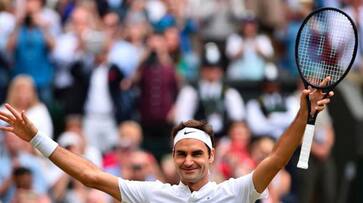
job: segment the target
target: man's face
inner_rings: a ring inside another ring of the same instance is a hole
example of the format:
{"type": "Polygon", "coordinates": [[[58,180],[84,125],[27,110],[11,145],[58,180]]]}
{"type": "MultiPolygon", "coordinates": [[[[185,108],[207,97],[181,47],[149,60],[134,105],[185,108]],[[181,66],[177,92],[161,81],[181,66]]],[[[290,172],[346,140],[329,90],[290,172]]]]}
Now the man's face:
{"type": "Polygon", "coordinates": [[[201,69],[201,78],[204,80],[211,82],[215,82],[220,80],[223,76],[223,72],[221,68],[217,66],[213,66],[215,67],[205,67],[201,69]]]}
{"type": "Polygon", "coordinates": [[[185,184],[205,183],[208,181],[208,170],[210,166],[214,160],[214,154],[215,152],[213,148],[209,157],[208,153],[208,149],[206,145],[201,141],[194,139],[181,139],[175,146],[173,155],[174,161],[178,175],[180,176],[180,180],[185,184]]]}
{"type": "Polygon", "coordinates": [[[14,181],[17,188],[26,190],[30,190],[32,187],[32,175],[30,174],[24,174],[14,177],[14,181]]]}
{"type": "Polygon", "coordinates": [[[248,128],[245,123],[241,122],[236,122],[232,127],[230,130],[229,134],[231,139],[233,143],[238,144],[238,146],[242,146],[246,147],[246,145],[248,145],[250,138],[250,133],[248,128]]]}
{"type": "Polygon", "coordinates": [[[146,180],[147,176],[152,175],[152,167],[149,160],[151,160],[145,152],[141,152],[137,151],[136,152],[132,152],[132,153],[130,156],[130,162],[128,167],[129,167],[131,173],[130,174],[130,178],[131,180],[144,181],[146,180]]]}

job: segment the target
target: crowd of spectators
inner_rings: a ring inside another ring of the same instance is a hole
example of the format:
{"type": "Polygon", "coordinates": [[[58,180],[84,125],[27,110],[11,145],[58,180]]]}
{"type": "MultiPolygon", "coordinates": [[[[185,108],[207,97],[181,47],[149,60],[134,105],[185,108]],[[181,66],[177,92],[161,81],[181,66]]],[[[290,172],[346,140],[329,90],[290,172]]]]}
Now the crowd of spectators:
{"type": "MultiPolygon", "coordinates": [[[[285,92],[281,86],[282,81],[292,81],[297,92],[302,86],[299,82],[294,52],[296,34],[304,17],[314,9],[324,6],[340,7],[352,16],[362,31],[363,3],[350,0],[136,0],[0,0],[0,104],[8,103],[18,110],[23,110],[41,131],[58,141],[60,145],[75,153],[85,157],[103,170],[126,179],[139,180],[158,180],[176,185],[179,181],[172,161],[170,132],[174,125],[188,119],[207,119],[214,129],[217,141],[217,158],[209,177],[218,182],[250,173],[272,150],[275,142],[294,118],[298,107],[298,100],[295,91],[285,92]],[[253,96],[247,94],[241,88],[230,84],[256,84],[253,96]]],[[[114,202],[112,198],[101,192],[88,188],[63,172],[27,144],[10,134],[0,132],[0,202],[61,202],[68,203],[114,202]]],[[[325,111],[318,119],[312,150],[310,169],[306,173],[295,169],[295,155],[290,166],[277,175],[269,186],[270,194],[265,203],[332,202],[336,197],[336,173],[331,150],[334,145],[334,131],[329,113],[325,111]]],[[[363,52],[361,48],[352,70],[358,74],[363,74],[361,59],[363,52]]]]}

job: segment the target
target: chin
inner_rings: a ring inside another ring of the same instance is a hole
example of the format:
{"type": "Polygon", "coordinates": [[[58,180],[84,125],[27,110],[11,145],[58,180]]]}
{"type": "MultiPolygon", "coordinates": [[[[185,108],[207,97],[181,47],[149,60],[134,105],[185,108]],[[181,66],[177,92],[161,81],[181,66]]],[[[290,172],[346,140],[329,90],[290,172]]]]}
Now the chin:
{"type": "Polygon", "coordinates": [[[192,181],[197,179],[197,178],[195,174],[187,174],[183,173],[181,177],[182,180],[190,182],[194,182],[192,181]]]}
{"type": "Polygon", "coordinates": [[[185,174],[181,177],[184,182],[193,183],[195,183],[202,179],[202,177],[201,177],[196,174],[192,174],[188,175],[185,174]]]}
{"type": "Polygon", "coordinates": [[[195,178],[188,178],[184,177],[180,180],[185,184],[188,184],[191,183],[193,184],[199,181],[195,178]]]}

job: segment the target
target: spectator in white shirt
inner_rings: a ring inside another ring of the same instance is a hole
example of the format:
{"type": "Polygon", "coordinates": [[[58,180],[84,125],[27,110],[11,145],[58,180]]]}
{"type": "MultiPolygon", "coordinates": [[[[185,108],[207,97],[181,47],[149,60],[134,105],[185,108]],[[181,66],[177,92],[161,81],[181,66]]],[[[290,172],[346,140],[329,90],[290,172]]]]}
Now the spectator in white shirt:
{"type": "Polygon", "coordinates": [[[200,79],[195,86],[189,85],[181,89],[176,102],[175,115],[175,123],[190,119],[207,120],[212,125],[217,137],[220,137],[224,135],[228,124],[232,121],[242,121],[245,117],[245,111],[244,102],[239,92],[235,89],[227,85],[223,80],[223,70],[221,57],[221,53],[216,44],[212,42],[206,44],[200,74],[200,79]]]}
{"type": "Polygon", "coordinates": [[[241,32],[232,34],[228,37],[226,45],[226,56],[230,59],[230,63],[227,72],[227,78],[231,80],[243,80],[262,81],[265,71],[265,66],[269,63],[272,58],[274,54],[274,50],[270,38],[266,35],[258,33],[258,22],[254,15],[246,15],[241,23],[241,32]]]}

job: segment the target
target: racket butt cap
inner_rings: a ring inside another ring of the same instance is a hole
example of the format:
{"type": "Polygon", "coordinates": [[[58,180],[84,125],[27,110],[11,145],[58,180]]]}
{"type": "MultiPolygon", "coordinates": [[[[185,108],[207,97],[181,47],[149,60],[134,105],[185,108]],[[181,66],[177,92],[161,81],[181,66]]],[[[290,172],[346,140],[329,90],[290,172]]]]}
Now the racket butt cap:
{"type": "Polygon", "coordinates": [[[308,164],[301,161],[299,161],[297,165],[298,168],[304,169],[308,169],[308,164]]]}

